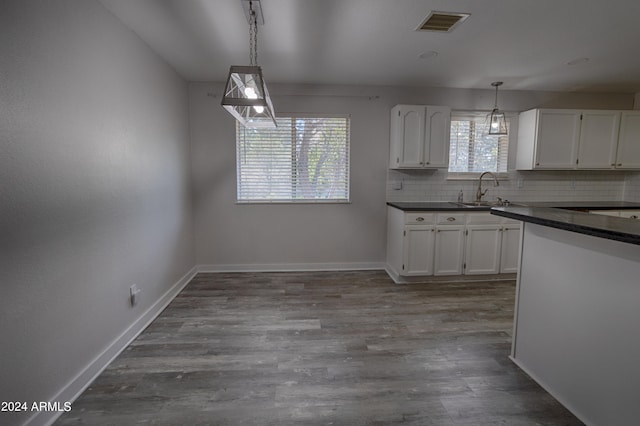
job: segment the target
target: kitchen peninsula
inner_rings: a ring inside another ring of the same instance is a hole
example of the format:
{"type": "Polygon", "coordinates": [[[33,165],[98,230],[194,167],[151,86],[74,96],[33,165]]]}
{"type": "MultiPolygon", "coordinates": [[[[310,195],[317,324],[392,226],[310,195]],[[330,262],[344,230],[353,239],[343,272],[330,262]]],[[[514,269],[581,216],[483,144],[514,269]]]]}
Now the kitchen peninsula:
{"type": "Polygon", "coordinates": [[[640,344],[639,334],[640,322],[640,221],[543,207],[503,207],[491,209],[492,215],[523,221],[517,290],[513,341],[511,359],[587,425],[616,425],[637,424],[640,414],[638,399],[640,344]]]}

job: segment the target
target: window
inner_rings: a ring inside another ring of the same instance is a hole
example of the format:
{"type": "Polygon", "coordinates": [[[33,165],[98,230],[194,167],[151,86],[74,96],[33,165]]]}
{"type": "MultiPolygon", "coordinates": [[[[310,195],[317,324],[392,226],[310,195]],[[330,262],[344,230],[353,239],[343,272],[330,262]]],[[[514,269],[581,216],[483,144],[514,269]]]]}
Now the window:
{"type": "MultiPolygon", "coordinates": [[[[486,130],[487,122],[486,114],[472,113],[459,113],[453,112],[451,118],[449,173],[479,173],[485,171],[490,171],[498,173],[507,173],[509,136],[488,135],[486,130]]],[[[507,118],[507,127],[509,130],[509,122],[507,118]]]]}
{"type": "Polygon", "coordinates": [[[277,119],[277,129],[251,129],[237,124],[236,134],[237,190],[237,202],[349,202],[349,155],[350,121],[348,117],[312,117],[296,116],[277,119]]]}

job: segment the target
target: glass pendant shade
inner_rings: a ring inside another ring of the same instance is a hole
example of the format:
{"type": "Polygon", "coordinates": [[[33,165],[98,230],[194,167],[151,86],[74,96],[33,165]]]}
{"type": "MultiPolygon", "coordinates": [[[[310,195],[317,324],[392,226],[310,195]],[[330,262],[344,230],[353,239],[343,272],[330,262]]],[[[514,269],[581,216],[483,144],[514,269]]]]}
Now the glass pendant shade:
{"type": "Polygon", "coordinates": [[[508,135],[505,113],[498,109],[498,87],[504,83],[500,81],[497,81],[490,84],[495,88],[495,102],[494,107],[492,111],[488,117],[488,135],[508,135]]]}
{"type": "Polygon", "coordinates": [[[488,135],[508,135],[506,120],[504,112],[499,111],[497,108],[494,108],[490,114],[489,123],[489,128],[488,135]]]}
{"type": "Polygon", "coordinates": [[[249,65],[251,66],[231,66],[226,84],[223,98],[221,103],[224,108],[240,122],[243,126],[251,128],[276,128],[276,123],[274,110],[261,70],[259,66],[249,65]]]}

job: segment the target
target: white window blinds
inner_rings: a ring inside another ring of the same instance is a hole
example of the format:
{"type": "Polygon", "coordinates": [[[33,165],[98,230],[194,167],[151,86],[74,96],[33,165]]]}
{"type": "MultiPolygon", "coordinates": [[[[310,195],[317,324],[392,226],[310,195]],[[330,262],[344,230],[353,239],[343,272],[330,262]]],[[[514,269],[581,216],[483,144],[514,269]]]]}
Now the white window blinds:
{"type": "Polygon", "coordinates": [[[349,144],[350,128],[349,117],[297,117],[277,118],[277,129],[256,129],[246,128],[238,124],[236,129],[237,195],[238,202],[349,202],[349,144]]]}
{"type": "MultiPolygon", "coordinates": [[[[507,173],[509,135],[499,136],[487,134],[487,119],[485,114],[480,115],[471,113],[463,114],[453,112],[451,120],[449,172],[456,173],[475,173],[489,171],[500,173],[507,173]]],[[[509,123],[507,119],[507,125],[509,130],[509,123]]]]}

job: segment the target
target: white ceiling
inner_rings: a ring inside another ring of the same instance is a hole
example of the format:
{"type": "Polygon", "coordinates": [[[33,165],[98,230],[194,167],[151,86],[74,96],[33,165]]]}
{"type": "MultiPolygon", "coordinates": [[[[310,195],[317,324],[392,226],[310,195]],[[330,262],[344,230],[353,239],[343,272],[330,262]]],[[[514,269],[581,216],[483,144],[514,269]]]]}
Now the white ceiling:
{"type": "MultiPolygon", "coordinates": [[[[469,88],[489,88],[492,81],[503,80],[505,90],[546,90],[592,92],[640,92],[640,0],[261,0],[265,23],[258,29],[258,60],[269,83],[351,84],[469,88]],[[449,34],[413,31],[432,10],[471,13],[470,17],[449,34]],[[420,59],[419,54],[435,50],[439,55],[428,59],[420,59]],[[573,65],[567,63],[580,58],[590,58],[585,62],[573,65]]],[[[225,81],[229,65],[245,65],[249,63],[249,45],[248,26],[240,0],[101,0],[103,4],[144,40],[155,51],[189,81],[225,81]]]]}

